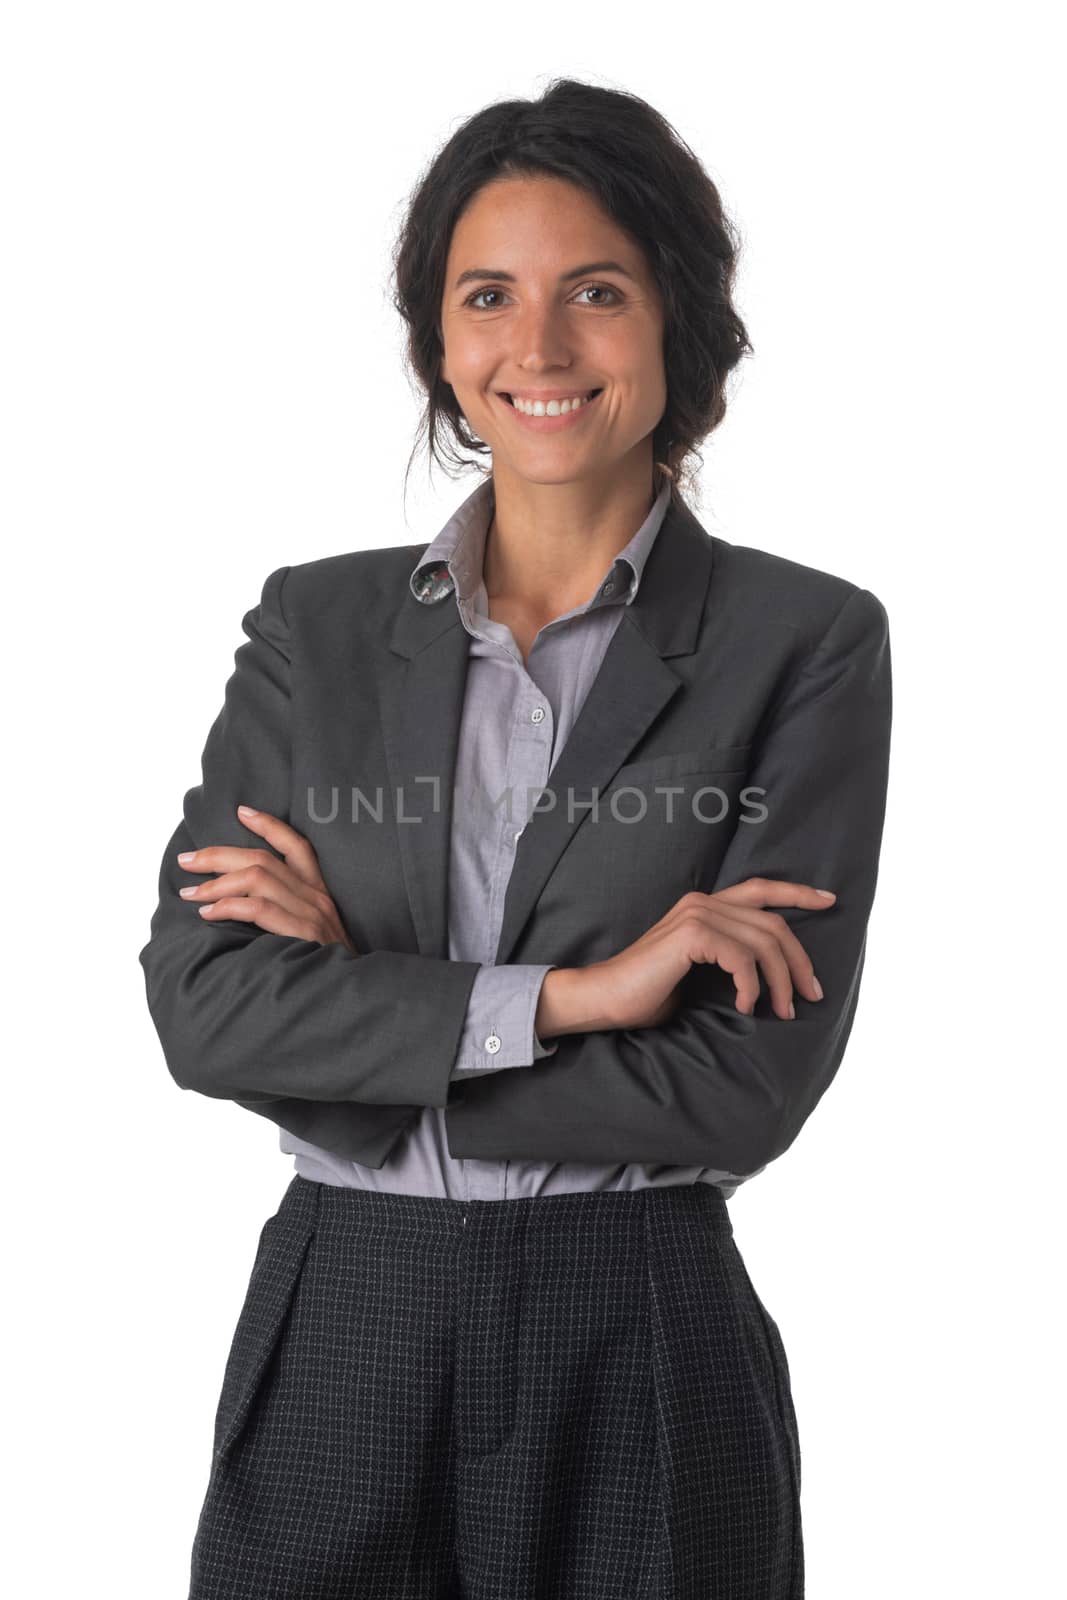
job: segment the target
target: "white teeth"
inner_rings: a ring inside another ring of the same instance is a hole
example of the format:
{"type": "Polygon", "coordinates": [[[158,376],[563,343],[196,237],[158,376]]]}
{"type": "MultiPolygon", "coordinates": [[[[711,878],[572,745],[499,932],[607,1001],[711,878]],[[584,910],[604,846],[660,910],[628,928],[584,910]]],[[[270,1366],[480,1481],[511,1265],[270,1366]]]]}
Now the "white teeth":
{"type": "Polygon", "coordinates": [[[547,402],[525,400],[512,396],[511,400],[514,407],[531,416],[551,416],[565,414],[588,402],[589,396],[580,396],[560,401],[554,400],[547,402]]]}

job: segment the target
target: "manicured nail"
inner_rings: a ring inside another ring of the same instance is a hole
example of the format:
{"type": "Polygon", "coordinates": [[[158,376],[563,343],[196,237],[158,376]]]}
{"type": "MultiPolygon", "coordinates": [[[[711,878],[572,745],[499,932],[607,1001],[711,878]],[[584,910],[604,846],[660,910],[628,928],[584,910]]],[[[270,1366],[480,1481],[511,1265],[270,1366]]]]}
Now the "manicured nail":
{"type": "Polygon", "coordinates": [[[821,1000],[823,997],[823,991],[820,983],[816,976],[813,973],[812,980],[812,986],[815,992],[817,998],[821,1000]]]}
{"type": "Polygon", "coordinates": [[[820,888],[815,891],[827,898],[834,898],[836,897],[834,892],[820,888]]]}
{"type": "Polygon", "coordinates": [[[240,805],[237,811],[241,814],[251,816],[256,816],[259,814],[257,810],[246,805],[240,805]]]}
{"type": "Polygon", "coordinates": [[[206,903],[206,904],[199,906],[198,909],[201,915],[207,915],[213,912],[215,908],[214,903],[206,903]]]}
{"type": "Polygon", "coordinates": [[[198,891],[199,886],[191,885],[181,888],[179,891],[180,896],[188,898],[194,896],[198,891]]]}
{"type": "Polygon", "coordinates": [[[181,864],[186,864],[192,861],[195,857],[196,851],[181,852],[177,856],[177,861],[181,864]]]}
{"type": "Polygon", "coordinates": [[[791,1020],[795,1018],[795,1006],[791,1001],[789,1005],[788,1015],[791,1020]]]}

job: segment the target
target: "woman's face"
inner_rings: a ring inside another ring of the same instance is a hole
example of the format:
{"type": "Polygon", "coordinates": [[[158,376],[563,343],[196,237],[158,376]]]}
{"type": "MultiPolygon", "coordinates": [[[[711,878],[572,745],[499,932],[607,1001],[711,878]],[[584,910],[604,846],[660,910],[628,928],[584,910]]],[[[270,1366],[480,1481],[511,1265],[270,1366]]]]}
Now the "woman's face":
{"type": "Polygon", "coordinates": [[[447,265],[441,320],[444,357],[440,376],[451,385],[472,432],[491,447],[495,474],[503,468],[530,482],[557,483],[602,477],[638,447],[646,451],[651,471],[651,435],[666,408],[662,300],[643,253],[581,188],[559,179],[540,176],[495,180],[477,193],[454,228],[447,265]],[[575,413],[527,424],[504,395],[582,396],[595,388],[602,391],[593,403],[575,413]]]}

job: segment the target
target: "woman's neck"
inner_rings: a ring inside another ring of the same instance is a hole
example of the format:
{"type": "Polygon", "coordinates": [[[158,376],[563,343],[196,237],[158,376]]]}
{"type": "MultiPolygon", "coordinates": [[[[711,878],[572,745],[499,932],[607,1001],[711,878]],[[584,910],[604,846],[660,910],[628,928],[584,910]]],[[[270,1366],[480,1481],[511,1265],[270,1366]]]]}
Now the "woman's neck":
{"type": "Polygon", "coordinates": [[[616,485],[608,499],[583,490],[583,485],[533,486],[537,494],[501,492],[501,484],[494,472],[494,510],[484,545],[483,576],[488,597],[525,610],[532,617],[549,618],[565,613],[589,597],[620,551],[626,547],[651,510],[663,481],[656,472],[651,487],[644,467],[639,478],[616,485]]]}

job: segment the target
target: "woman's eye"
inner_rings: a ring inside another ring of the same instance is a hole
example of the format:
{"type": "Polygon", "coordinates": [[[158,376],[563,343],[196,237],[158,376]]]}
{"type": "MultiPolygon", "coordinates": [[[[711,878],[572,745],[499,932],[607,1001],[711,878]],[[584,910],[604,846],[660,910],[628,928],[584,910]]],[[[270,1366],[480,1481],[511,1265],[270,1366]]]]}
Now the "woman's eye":
{"type": "MultiPolygon", "coordinates": [[[[608,286],[604,285],[591,285],[579,291],[580,294],[594,292],[600,295],[616,296],[616,291],[608,286]]],[[[593,304],[602,304],[606,302],[599,300],[593,304]]]]}
{"type": "MultiPolygon", "coordinates": [[[[465,304],[476,309],[496,309],[495,306],[479,306],[475,303],[491,295],[500,295],[503,291],[492,288],[480,290],[469,296],[465,304]]],[[[594,293],[601,296],[617,297],[617,291],[606,285],[594,285],[586,286],[578,291],[579,295],[583,294],[594,293]]],[[[598,299],[588,303],[594,305],[610,304],[611,300],[598,299]]]]}

